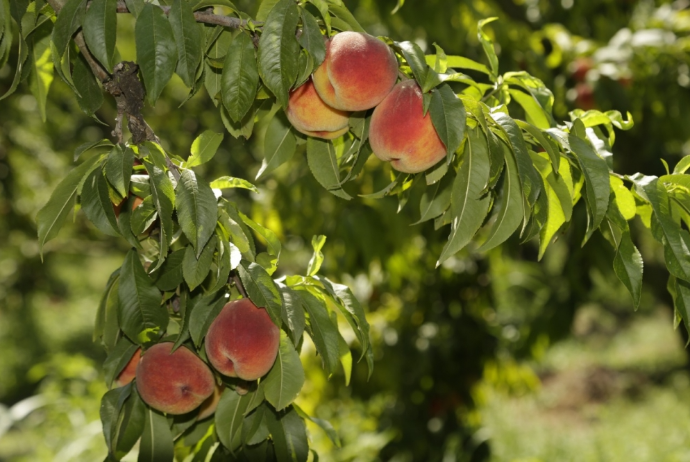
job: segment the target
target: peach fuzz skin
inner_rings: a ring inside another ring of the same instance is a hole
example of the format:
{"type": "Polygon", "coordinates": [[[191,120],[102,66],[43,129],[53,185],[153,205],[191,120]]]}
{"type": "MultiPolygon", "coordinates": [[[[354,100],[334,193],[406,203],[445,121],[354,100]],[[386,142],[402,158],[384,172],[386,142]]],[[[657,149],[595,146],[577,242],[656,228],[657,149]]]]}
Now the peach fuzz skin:
{"type": "Polygon", "coordinates": [[[135,378],[137,366],[140,360],[141,354],[141,348],[138,348],[135,352],[132,357],[122,371],[121,371],[116,380],[115,383],[119,388],[131,382],[135,378]]]}
{"type": "Polygon", "coordinates": [[[225,386],[221,384],[222,385],[216,385],[213,394],[202,403],[199,409],[199,413],[197,417],[198,421],[202,420],[212,415],[215,411],[222,395],[225,389],[225,386]]]}
{"type": "Polygon", "coordinates": [[[349,129],[348,122],[350,113],[334,109],[323,102],[316,91],[312,80],[308,81],[291,92],[286,114],[292,125],[300,132],[306,135],[326,139],[334,139],[346,133],[349,129]]]}
{"type": "Polygon", "coordinates": [[[418,173],[430,168],[444,158],[446,154],[446,149],[439,137],[432,123],[430,113],[423,117],[423,103],[421,90],[414,80],[408,80],[397,84],[387,97],[377,106],[372,115],[370,129],[370,144],[375,155],[383,161],[390,161],[395,170],[406,173],[418,173]]]}
{"type": "Polygon", "coordinates": [[[205,346],[208,359],[214,368],[223,375],[231,377],[237,377],[249,381],[258,379],[267,373],[274,364],[278,351],[280,336],[280,330],[271,320],[265,309],[259,308],[246,298],[227,303],[211,325],[206,336],[205,346]]]}
{"type": "Polygon", "coordinates": [[[184,347],[180,347],[171,354],[173,342],[164,342],[153,346],[144,352],[137,368],[136,375],[136,385],[141,398],[151,407],[162,412],[176,415],[188,413],[197,408],[208,398],[213,394],[216,385],[213,374],[207,365],[193,353],[184,347]]]}
{"type": "Polygon", "coordinates": [[[333,108],[348,111],[358,111],[370,109],[382,101],[394,86],[398,75],[398,63],[393,51],[383,42],[370,35],[356,32],[340,32],[326,42],[327,50],[325,60],[312,75],[316,90],[323,101],[333,108]]]}

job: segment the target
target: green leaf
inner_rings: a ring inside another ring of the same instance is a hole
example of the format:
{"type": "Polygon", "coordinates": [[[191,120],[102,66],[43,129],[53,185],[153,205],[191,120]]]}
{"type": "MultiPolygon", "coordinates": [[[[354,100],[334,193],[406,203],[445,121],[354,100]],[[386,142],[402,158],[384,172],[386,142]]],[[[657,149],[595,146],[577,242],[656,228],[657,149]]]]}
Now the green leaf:
{"type": "Polygon", "coordinates": [[[303,303],[304,308],[309,315],[308,322],[308,331],[321,358],[323,368],[328,376],[335,372],[338,363],[339,353],[338,332],[337,327],[331,320],[329,312],[324,302],[307,291],[299,291],[299,296],[303,303]]]}
{"type": "Polygon", "coordinates": [[[62,6],[55,22],[52,34],[52,39],[60,57],[64,55],[71,37],[82,24],[84,16],[86,4],[86,0],[67,0],[62,6]]]}
{"type": "Polygon", "coordinates": [[[307,0],[317,8],[323,20],[326,27],[327,32],[327,36],[330,37],[331,35],[331,17],[329,13],[329,7],[328,3],[324,0],[307,0]]]}
{"type": "Polygon", "coordinates": [[[269,412],[267,405],[263,404],[257,408],[254,412],[248,415],[245,419],[242,429],[242,440],[245,445],[256,445],[267,439],[269,436],[269,432],[265,422],[264,413],[269,412]]]}
{"type": "MultiPolygon", "coordinates": [[[[18,41],[19,42],[18,49],[18,55],[17,64],[15,70],[15,74],[12,82],[9,89],[1,96],[0,95],[0,100],[4,99],[14,93],[18,85],[22,79],[24,72],[24,65],[29,55],[28,51],[28,46],[26,42],[20,37],[18,41]]],[[[8,46],[12,47],[11,46],[11,41],[8,46]]]]}
{"type": "Polygon", "coordinates": [[[298,395],[304,383],[305,379],[303,368],[297,351],[285,332],[281,331],[280,345],[276,361],[266,377],[262,382],[264,386],[265,398],[270,403],[278,410],[286,408],[298,395]]]}
{"type": "Polygon", "coordinates": [[[326,420],[317,418],[309,415],[297,405],[293,403],[293,407],[300,417],[301,416],[303,419],[307,419],[316,424],[325,432],[333,444],[338,447],[341,447],[340,439],[337,433],[330,422],[326,420]]]}
{"type": "Polygon", "coordinates": [[[542,181],[532,162],[524,139],[521,131],[516,122],[509,116],[500,112],[492,113],[492,116],[505,133],[515,156],[516,162],[524,196],[527,202],[530,207],[534,206],[541,191],[542,181]]]}
{"type": "Polygon", "coordinates": [[[213,234],[218,216],[217,205],[217,200],[212,190],[205,181],[199,181],[192,170],[182,170],[176,190],[176,207],[180,226],[196,251],[197,258],[201,253],[201,251],[213,234]]]}
{"type": "Polygon", "coordinates": [[[451,174],[447,174],[439,181],[426,188],[420,200],[420,219],[412,225],[418,224],[435,218],[439,216],[450,207],[452,187],[455,175],[451,174]]]}
{"type": "Polygon", "coordinates": [[[172,76],[177,62],[177,51],[175,39],[171,25],[160,7],[147,2],[136,19],[135,34],[137,61],[140,67],[147,93],[147,100],[153,106],[166,85],[172,76]]]}
{"type": "Polygon", "coordinates": [[[191,5],[186,0],[175,0],[169,12],[168,16],[176,44],[178,61],[176,71],[187,87],[193,87],[196,79],[197,70],[201,62],[202,56],[202,30],[196,22],[191,5]]]}
{"type": "Polygon", "coordinates": [[[349,386],[351,378],[353,362],[352,354],[348,344],[340,333],[338,333],[339,353],[339,359],[344,371],[345,379],[345,385],[349,386]]]}
{"type": "Polygon", "coordinates": [[[84,184],[81,194],[82,207],[88,219],[102,232],[107,235],[116,236],[120,236],[117,220],[112,202],[109,195],[107,181],[101,168],[94,170],[87,178],[84,184]]]}
{"type": "Polygon", "coordinates": [[[253,41],[248,33],[240,33],[235,38],[226,56],[221,78],[221,89],[222,101],[232,121],[237,123],[246,115],[254,102],[259,82],[259,76],[256,55],[253,41]]]}
{"type": "Polygon", "coordinates": [[[237,188],[246,189],[251,191],[255,193],[259,192],[255,185],[246,180],[239,178],[227,176],[223,176],[218,178],[210,183],[210,187],[214,189],[226,189],[237,188]]]}
{"type": "MultiPolygon", "coordinates": [[[[484,26],[498,19],[497,17],[490,17],[492,18],[483,19],[478,22],[478,38],[489,61],[492,76],[495,78],[498,74],[498,58],[493,43],[491,39],[484,30],[484,26]]],[[[450,62],[448,66],[453,67],[450,62]]]]}
{"type": "Polygon", "coordinates": [[[416,80],[420,87],[423,87],[425,83],[429,69],[426,63],[423,51],[421,49],[416,43],[408,41],[403,42],[396,42],[396,44],[400,49],[406,61],[410,67],[416,80]]]}
{"type": "Polygon", "coordinates": [[[39,249],[42,255],[44,244],[56,236],[63,224],[68,214],[72,209],[76,199],[78,189],[87,175],[100,164],[101,158],[96,156],[89,159],[82,164],[71,171],[56,187],[47,203],[39,211],[36,218],[37,224],[39,249]]]}
{"type": "Polygon", "coordinates": [[[122,418],[119,428],[115,454],[116,458],[121,458],[131,451],[133,447],[143,434],[145,426],[145,422],[147,409],[146,406],[139,396],[136,387],[132,386],[131,392],[121,412],[122,418]]]}
{"type": "Polygon", "coordinates": [[[187,309],[191,311],[189,322],[189,332],[196,347],[200,347],[201,343],[213,321],[217,316],[228,301],[223,294],[215,294],[203,296],[198,296],[189,302],[187,309]]]}
{"type": "Polygon", "coordinates": [[[305,422],[301,419],[295,410],[291,409],[286,412],[277,412],[272,410],[265,414],[266,418],[266,422],[274,444],[277,462],[306,462],[309,455],[309,450],[306,432],[305,422]]]}
{"type": "Polygon", "coordinates": [[[81,53],[75,59],[72,75],[73,83],[79,90],[79,94],[76,94],[77,102],[84,113],[89,116],[93,116],[96,111],[102,106],[104,100],[102,90],[88,64],[81,53]]]}
{"type": "Polygon", "coordinates": [[[289,124],[285,119],[281,113],[273,118],[269,123],[264,140],[264,158],[261,167],[256,176],[257,180],[271,172],[289,160],[294,154],[296,147],[296,138],[291,129],[289,124]]]}
{"type": "MultiPolygon", "coordinates": [[[[446,68],[464,69],[468,69],[480,72],[491,76],[491,71],[483,64],[477,62],[465,57],[452,55],[444,56],[446,68]]],[[[438,55],[426,55],[425,59],[428,65],[435,65],[438,55]]],[[[444,69],[437,72],[444,72],[447,70],[444,69]]]]}
{"type": "Polygon", "coordinates": [[[682,319],[685,325],[686,329],[690,330],[690,284],[684,280],[678,279],[674,276],[670,276],[667,287],[673,298],[674,304],[675,314],[682,319]]]}
{"type": "Polygon", "coordinates": [[[186,249],[183,262],[183,276],[190,290],[193,290],[201,284],[208,275],[210,271],[214,253],[217,245],[217,239],[214,235],[208,242],[203,249],[198,259],[196,257],[193,249],[190,245],[186,249]]]}
{"type": "Polygon", "coordinates": [[[518,90],[514,90],[510,89],[509,93],[514,100],[521,106],[525,112],[528,123],[532,124],[543,129],[550,128],[551,124],[547,115],[539,104],[534,98],[534,97],[518,90]]]}
{"type": "Polygon", "coordinates": [[[572,215],[573,199],[571,195],[572,183],[569,173],[569,167],[567,159],[561,157],[561,170],[567,174],[556,176],[547,157],[543,152],[532,156],[539,171],[544,181],[545,194],[547,194],[548,206],[547,220],[540,232],[540,243],[539,258],[540,260],[556,232],[560,229],[562,225],[570,221],[572,215]]]}
{"type": "Polygon", "coordinates": [[[252,302],[258,307],[265,308],[273,321],[276,325],[281,326],[282,297],[274,281],[261,265],[243,260],[238,268],[239,274],[242,282],[252,302]]]}
{"type": "Polygon", "coordinates": [[[174,460],[174,443],[173,438],[168,421],[164,415],[152,409],[147,409],[145,414],[144,425],[144,429],[139,448],[138,462],[155,462],[170,461],[174,460]]]}
{"type": "Polygon", "coordinates": [[[312,173],[318,182],[331,193],[346,200],[350,200],[351,196],[344,191],[341,186],[339,168],[334,147],[331,141],[317,139],[310,136],[307,141],[307,158],[309,167],[312,173]]]}
{"type": "Polygon", "coordinates": [[[128,9],[134,18],[138,18],[139,15],[143,9],[145,4],[145,0],[125,0],[126,5],[128,9]]]}
{"type": "Polygon", "coordinates": [[[189,168],[201,165],[211,160],[215,155],[223,140],[224,136],[222,133],[217,133],[211,130],[206,130],[193,141],[191,148],[191,154],[185,164],[185,167],[189,168]]]}
{"type": "Polygon", "coordinates": [[[326,278],[314,276],[314,278],[322,283],[327,290],[334,298],[335,305],[351,326],[362,346],[363,354],[364,357],[365,352],[370,349],[369,334],[369,325],[364,312],[365,311],[348,286],[341,284],[334,283],[326,278]]]}
{"type": "Polygon", "coordinates": [[[282,246],[280,241],[274,232],[252,220],[241,212],[238,212],[239,216],[244,223],[258,234],[262,239],[266,241],[267,246],[267,250],[269,254],[276,257],[276,262],[277,264],[277,259],[280,255],[282,246]]]}
{"type": "Polygon", "coordinates": [[[449,157],[459,148],[465,134],[466,120],[466,112],[465,107],[461,101],[446,83],[432,93],[432,99],[429,109],[433,125],[441,140],[446,148],[449,157]]]}
{"type": "Polygon", "coordinates": [[[312,276],[316,274],[319,270],[323,262],[324,258],[323,254],[321,251],[326,241],[327,237],[324,235],[314,235],[311,242],[314,250],[314,253],[312,257],[309,262],[307,272],[307,276],[312,276]]]}
{"type": "Polygon", "coordinates": [[[115,54],[117,22],[117,0],[98,0],[90,3],[85,15],[83,24],[83,28],[84,37],[89,49],[95,58],[105,67],[108,72],[112,72],[113,61],[115,54]]]}
{"type": "Polygon", "coordinates": [[[126,197],[128,195],[134,159],[134,154],[131,148],[125,147],[121,145],[117,145],[110,152],[106,160],[104,168],[106,177],[109,182],[122,197],[126,197]]]}
{"type": "Polygon", "coordinates": [[[157,329],[162,333],[168,326],[168,313],[165,307],[161,305],[161,294],[144,270],[136,251],[130,250],[127,254],[121,270],[118,293],[121,308],[119,322],[122,330],[131,340],[138,342],[140,332],[149,329],[157,329]]]}
{"type": "Polygon", "coordinates": [[[530,124],[520,120],[515,120],[519,127],[528,132],[539,144],[547,152],[551,162],[554,171],[557,176],[560,164],[560,154],[557,148],[553,146],[552,142],[545,136],[541,130],[530,124]]]}
{"type": "MultiPolygon", "coordinates": [[[[149,196],[144,199],[142,203],[132,210],[130,221],[130,228],[133,235],[137,236],[145,232],[155,221],[157,217],[157,213],[152,196],[149,196]]],[[[130,206],[130,207],[134,206],[134,202],[127,201],[125,207],[130,206]]]]}
{"type": "Polygon", "coordinates": [[[46,104],[48,92],[53,79],[53,63],[51,59],[50,32],[50,27],[42,26],[29,37],[28,41],[30,45],[30,62],[29,87],[37,102],[42,119],[45,123],[46,119],[46,104]]]}
{"type": "Polygon", "coordinates": [[[307,50],[314,60],[314,64],[317,66],[321,64],[325,58],[326,52],[324,37],[321,33],[319,26],[315,18],[306,9],[302,8],[300,11],[302,22],[302,33],[298,40],[302,47],[307,50]]]}
{"type": "Polygon", "coordinates": [[[267,88],[274,94],[283,108],[287,108],[289,92],[297,77],[298,69],[297,64],[300,47],[295,37],[295,30],[299,20],[299,9],[293,0],[279,0],[271,10],[264,24],[258,50],[259,71],[262,79],[267,88]]]}
{"type": "Polygon", "coordinates": [[[518,175],[516,162],[505,143],[499,142],[504,153],[505,165],[501,188],[494,208],[495,212],[495,220],[487,239],[478,250],[481,251],[487,251],[498,246],[507,240],[518,228],[524,217],[522,192],[518,175]]]}
{"type": "Polygon", "coordinates": [[[155,283],[159,290],[164,291],[174,291],[183,281],[183,263],[186,252],[186,248],[172,252],[166,259],[160,268],[151,276],[155,278],[155,283]]]}
{"type": "MultiPolygon", "coordinates": [[[[629,291],[633,299],[635,309],[638,308],[641,300],[643,269],[643,262],[641,254],[632,241],[629,226],[627,222],[616,205],[615,195],[612,194],[611,201],[607,211],[607,218],[611,226],[617,227],[620,234],[616,249],[616,254],[613,265],[616,275],[629,291]]],[[[613,233],[614,237],[618,234],[613,233]]]]}
{"type": "Polygon", "coordinates": [[[280,290],[283,301],[281,317],[283,322],[288,328],[292,334],[293,344],[298,345],[303,334],[306,324],[306,320],[303,307],[303,302],[297,292],[278,282],[277,284],[280,290]]]}
{"type": "Polygon", "coordinates": [[[488,211],[490,203],[490,198],[487,194],[482,197],[482,193],[488,181],[489,169],[489,157],[487,140],[479,129],[468,131],[469,141],[466,147],[460,168],[454,182],[451,197],[451,208],[453,216],[452,227],[448,240],[443,249],[438,261],[437,266],[466,246],[480,227],[488,211]]]}
{"type": "Polygon", "coordinates": [[[139,346],[133,343],[125,337],[121,337],[108,354],[103,364],[104,379],[107,386],[110,387],[115,379],[126,366],[135,353],[139,346]]]}
{"type": "Polygon", "coordinates": [[[221,443],[227,448],[233,451],[239,448],[242,444],[241,437],[241,432],[245,413],[251,399],[251,395],[240,396],[237,392],[227,387],[219,400],[215,413],[216,432],[221,443]]]}
{"type": "Polygon", "coordinates": [[[111,452],[114,444],[113,437],[113,433],[115,433],[120,412],[121,403],[127,396],[131,387],[123,387],[107,391],[101,399],[100,410],[100,418],[102,422],[103,433],[105,438],[106,447],[108,448],[109,453],[111,452]]]}
{"type": "Polygon", "coordinates": [[[98,141],[84,143],[80,145],[75,149],[74,154],[74,161],[76,162],[82,154],[91,150],[97,150],[101,152],[110,152],[111,148],[115,146],[110,140],[103,139],[98,141]]]}
{"type": "MultiPolygon", "coordinates": [[[[92,340],[94,343],[100,340],[102,345],[106,346],[105,342],[103,340],[105,335],[106,323],[106,309],[113,287],[117,283],[119,276],[119,268],[110,275],[98,307],[92,340]]],[[[106,350],[110,350],[107,346],[106,350]]],[[[119,330],[119,325],[116,329],[119,330]]]]}
{"type": "MultiPolygon", "coordinates": [[[[620,178],[610,175],[610,181],[611,189],[615,196],[616,203],[621,213],[625,220],[630,220],[635,217],[637,209],[634,196],[633,195],[620,178]]],[[[664,182],[665,177],[661,177],[660,181],[664,182]]]]}
{"type": "Polygon", "coordinates": [[[366,33],[366,31],[358,22],[346,6],[340,0],[327,0],[330,12],[335,16],[332,21],[335,27],[339,28],[342,30],[350,30],[362,33],[366,33]],[[338,26],[335,26],[336,20],[340,20],[338,26]],[[342,26],[348,26],[346,28],[342,26]]]}
{"type": "Polygon", "coordinates": [[[146,169],[150,177],[150,189],[160,222],[160,240],[159,253],[160,257],[156,269],[163,263],[173,236],[173,224],[172,220],[173,208],[175,204],[175,192],[171,181],[166,172],[150,164],[144,163],[146,169]]]}
{"type": "Polygon", "coordinates": [[[579,163],[585,178],[586,200],[590,214],[588,225],[588,231],[585,239],[585,243],[593,233],[599,226],[604,218],[608,207],[610,190],[609,173],[608,167],[605,160],[597,155],[587,141],[580,138],[571,133],[569,137],[570,148],[575,155],[579,163]]]}

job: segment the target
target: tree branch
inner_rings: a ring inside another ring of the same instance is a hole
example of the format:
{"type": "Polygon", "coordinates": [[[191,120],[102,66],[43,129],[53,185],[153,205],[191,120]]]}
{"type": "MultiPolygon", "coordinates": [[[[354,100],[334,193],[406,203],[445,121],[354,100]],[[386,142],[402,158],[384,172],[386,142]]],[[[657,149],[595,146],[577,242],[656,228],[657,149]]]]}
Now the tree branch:
{"type": "Polygon", "coordinates": [[[233,282],[235,286],[243,297],[249,299],[249,297],[245,288],[237,272],[233,271],[231,276],[230,277],[231,281],[233,282]]]}
{"type": "MultiPolygon", "coordinates": [[[[228,16],[215,14],[202,11],[198,11],[193,13],[197,22],[215,25],[219,25],[227,28],[236,29],[248,26],[248,21],[228,16]]],[[[117,4],[117,13],[131,13],[124,0],[119,0],[117,4]]],[[[171,8],[170,6],[159,6],[167,16],[171,8]]],[[[258,26],[262,23],[255,22],[254,24],[258,26]]]]}

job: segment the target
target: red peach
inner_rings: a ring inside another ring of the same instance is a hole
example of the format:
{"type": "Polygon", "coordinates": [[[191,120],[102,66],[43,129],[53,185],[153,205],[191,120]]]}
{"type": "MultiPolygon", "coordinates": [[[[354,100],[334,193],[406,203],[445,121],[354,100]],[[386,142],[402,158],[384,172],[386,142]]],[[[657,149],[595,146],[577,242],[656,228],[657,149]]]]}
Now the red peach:
{"type": "Polygon", "coordinates": [[[316,90],[325,103],[334,108],[347,111],[358,111],[370,109],[380,103],[391,90],[396,82],[398,74],[398,63],[393,51],[383,42],[368,34],[346,31],[336,35],[326,42],[326,58],[313,74],[314,83],[316,90]]]}
{"type": "Polygon", "coordinates": [[[391,161],[392,167],[401,172],[410,173],[415,173],[423,171],[434,165],[444,158],[446,154],[446,149],[433,126],[429,112],[423,117],[423,104],[422,91],[414,80],[407,80],[396,85],[386,98],[377,106],[372,115],[370,129],[370,143],[375,156],[384,161],[391,161]]]}
{"type": "Polygon", "coordinates": [[[249,381],[258,379],[267,373],[274,364],[278,351],[280,336],[280,331],[270,318],[265,309],[259,308],[248,299],[241,299],[226,304],[211,325],[206,336],[205,346],[208,359],[215,369],[222,374],[231,377],[237,377],[249,381]]]}
{"type": "Polygon", "coordinates": [[[121,387],[131,382],[135,378],[136,370],[138,364],[140,360],[141,352],[141,348],[138,348],[133,355],[127,364],[118,376],[115,382],[118,387],[121,387]]]}
{"type": "Polygon", "coordinates": [[[306,135],[327,139],[335,139],[348,131],[349,113],[335,109],[327,105],[319,96],[314,87],[313,81],[310,79],[304,84],[291,92],[286,113],[288,119],[297,130],[306,135]]]}
{"type": "Polygon", "coordinates": [[[226,387],[222,384],[216,386],[212,395],[203,402],[200,407],[199,412],[197,419],[199,421],[204,419],[208,417],[214,413],[217,407],[219,401],[222,394],[226,387]]]}
{"type": "Polygon", "coordinates": [[[200,406],[206,399],[212,395],[215,388],[214,376],[208,366],[198,357],[185,347],[181,347],[171,353],[173,342],[165,342],[154,345],[144,352],[136,370],[136,382],[139,393],[143,401],[156,410],[170,414],[185,414],[200,406]]]}

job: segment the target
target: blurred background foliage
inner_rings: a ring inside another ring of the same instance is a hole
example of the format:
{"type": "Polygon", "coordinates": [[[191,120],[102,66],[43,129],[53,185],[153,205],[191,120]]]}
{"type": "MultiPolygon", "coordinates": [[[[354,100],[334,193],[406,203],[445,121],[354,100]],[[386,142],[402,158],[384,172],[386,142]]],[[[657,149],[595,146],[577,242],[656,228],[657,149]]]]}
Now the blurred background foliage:
{"type": "MultiPolygon", "coordinates": [[[[537,263],[537,245],[513,240],[485,255],[470,247],[434,270],[445,236],[428,223],[412,227],[420,212],[406,208],[399,212],[396,199],[342,201],[325,192],[310,174],[303,155],[298,155],[258,185],[260,194],[237,190],[229,192],[245,213],[277,232],[284,244],[280,273],[303,273],[311,254],[311,235],[327,234],[323,274],[350,285],[368,309],[376,355],[375,375],[367,382],[365,366],[356,365],[349,388],[340,376],[325,378],[310,344],[301,353],[309,377],[298,402],[305,410],[332,422],[343,440],[342,448],[333,447],[319,429],[310,427],[312,443],[326,461],[654,461],[690,461],[690,378],[684,326],[674,329],[661,250],[641,228],[633,230],[646,264],[642,307],[633,313],[631,300],[611,270],[612,250],[600,236],[579,248],[586,224],[585,209],[576,207],[573,223],[537,263]]],[[[109,273],[120,264],[127,246],[96,231],[78,214],[39,258],[34,217],[56,184],[72,166],[72,151],[80,144],[109,136],[110,127],[83,115],[67,88],[57,80],[51,87],[45,124],[25,82],[18,93],[0,103],[0,404],[0,461],[100,461],[105,453],[98,417],[100,396],[105,392],[100,367],[105,353],[90,340],[95,308],[109,273]]],[[[437,42],[446,52],[484,60],[476,36],[477,20],[495,15],[501,19],[490,28],[499,49],[502,70],[526,70],[545,81],[555,94],[557,120],[575,108],[631,111],[637,126],[618,135],[613,158],[617,173],[663,174],[662,158],[671,165],[690,153],[690,1],[639,0],[410,0],[393,16],[396,0],[347,0],[347,4],[369,33],[416,41],[425,50],[437,42]]],[[[179,80],[173,80],[155,107],[146,109],[146,118],[171,152],[186,155],[192,140],[205,129],[224,130],[218,111],[203,91],[178,109],[188,93],[179,80]]],[[[253,179],[262,159],[261,127],[250,140],[227,138],[212,162],[199,168],[206,176],[226,174],[253,179]]],[[[350,191],[364,195],[387,185],[388,171],[372,158],[350,191]]],[[[118,46],[123,59],[135,59],[130,18],[120,14],[118,46]]],[[[111,125],[115,116],[113,101],[107,98],[97,117],[111,125]]],[[[14,72],[11,62],[0,70],[0,93],[9,87],[14,72]]],[[[257,1],[235,1],[244,11],[254,12],[257,1]]]]}

